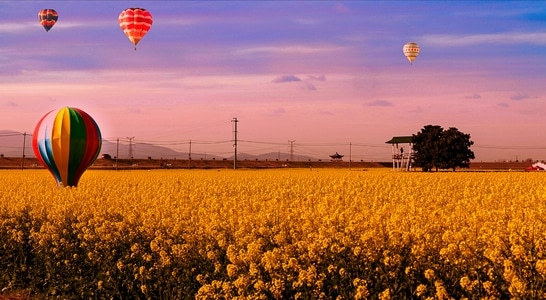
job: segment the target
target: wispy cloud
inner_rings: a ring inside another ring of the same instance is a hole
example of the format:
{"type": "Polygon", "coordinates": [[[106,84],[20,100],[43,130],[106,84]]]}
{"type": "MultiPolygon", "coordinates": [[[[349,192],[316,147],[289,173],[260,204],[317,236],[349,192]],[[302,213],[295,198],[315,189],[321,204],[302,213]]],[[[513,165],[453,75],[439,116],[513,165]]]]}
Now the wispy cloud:
{"type": "Polygon", "coordinates": [[[477,94],[478,93],[474,93],[474,94],[466,96],[463,97],[466,99],[481,99],[481,95],[477,94]]]}
{"type": "Polygon", "coordinates": [[[546,32],[535,32],[531,33],[519,32],[510,32],[506,33],[486,34],[456,35],[443,34],[425,35],[419,39],[420,43],[438,46],[452,47],[485,44],[518,44],[522,43],[527,44],[546,45],[546,32]]]}
{"type": "Polygon", "coordinates": [[[251,47],[240,49],[235,51],[235,54],[244,55],[259,53],[266,53],[289,54],[312,54],[319,53],[340,51],[345,49],[345,47],[337,46],[329,46],[331,45],[323,46],[316,46],[294,45],[289,46],[261,46],[251,47]]]}
{"type": "Polygon", "coordinates": [[[312,91],[315,91],[316,89],[316,87],[312,84],[308,82],[304,82],[305,86],[305,89],[312,91]]]}
{"type": "Polygon", "coordinates": [[[219,21],[214,18],[210,17],[193,17],[185,16],[184,18],[178,17],[173,16],[173,17],[160,18],[156,18],[154,21],[154,25],[156,26],[160,25],[179,26],[186,26],[193,25],[201,23],[206,23],[208,22],[219,21]]]}
{"type": "Polygon", "coordinates": [[[281,75],[272,80],[272,82],[277,83],[293,82],[297,82],[301,81],[301,79],[293,75],[281,75]]]}
{"type": "Polygon", "coordinates": [[[520,93],[516,94],[510,97],[511,100],[517,101],[529,98],[529,95],[527,94],[520,93]]]}
{"type": "Polygon", "coordinates": [[[298,77],[294,75],[281,75],[272,80],[273,83],[278,83],[297,82],[301,82],[301,87],[299,88],[304,89],[310,91],[316,91],[317,89],[315,85],[310,82],[310,80],[303,80],[298,77]]]}
{"type": "Polygon", "coordinates": [[[143,112],[143,110],[139,108],[131,107],[126,107],[125,110],[127,113],[134,114],[142,114],[143,112]]]}
{"type": "Polygon", "coordinates": [[[318,76],[309,75],[308,77],[310,80],[325,81],[326,81],[326,76],[323,74],[318,76]]]}
{"type": "Polygon", "coordinates": [[[5,23],[0,26],[0,33],[19,33],[21,32],[35,30],[39,25],[38,21],[30,23],[31,22],[21,23],[15,23],[9,24],[11,23],[5,23]]]}
{"type": "Polygon", "coordinates": [[[297,18],[293,20],[295,21],[294,22],[305,25],[314,25],[319,23],[321,22],[317,19],[309,18],[297,18]]]}
{"type": "Polygon", "coordinates": [[[324,110],[320,110],[317,112],[321,115],[327,116],[331,116],[335,115],[330,111],[324,110]]]}
{"type": "Polygon", "coordinates": [[[366,106],[378,106],[383,107],[392,106],[394,105],[390,102],[385,100],[377,100],[366,103],[366,106]]]}
{"type": "Polygon", "coordinates": [[[544,10],[540,7],[525,7],[523,8],[514,8],[509,10],[503,9],[498,9],[476,10],[467,10],[456,12],[455,16],[459,18],[464,18],[468,17],[477,18],[486,18],[490,17],[499,18],[503,18],[522,17],[526,17],[538,15],[543,17],[544,10]]]}
{"type": "Polygon", "coordinates": [[[509,107],[509,104],[508,104],[504,102],[500,102],[502,103],[498,103],[497,106],[500,107],[506,108],[509,107]]]}
{"type": "Polygon", "coordinates": [[[423,107],[416,107],[415,109],[409,110],[409,112],[414,113],[422,113],[425,111],[421,108],[423,107]]]}
{"type": "Polygon", "coordinates": [[[269,114],[275,116],[280,116],[285,114],[286,112],[287,111],[283,108],[281,107],[279,108],[278,108],[274,110],[269,114]]]}
{"type": "Polygon", "coordinates": [[[351,11],[349,7],[347,5],[340,3],[335,3],[334,6],[334,10],[339,13],[347,13],[351,11]]]}

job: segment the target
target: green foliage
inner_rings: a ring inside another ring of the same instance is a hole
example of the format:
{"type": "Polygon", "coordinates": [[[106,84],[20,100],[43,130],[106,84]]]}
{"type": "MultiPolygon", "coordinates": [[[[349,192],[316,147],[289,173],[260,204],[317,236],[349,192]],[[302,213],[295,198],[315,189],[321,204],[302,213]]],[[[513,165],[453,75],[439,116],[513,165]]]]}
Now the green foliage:
{"type": "Polygon", "coordinates": [[[474,153],[470,149],[474,142],[470,140],[470,135],[460,132],[456,127],[451,127],[445,131],[441,126],[435,125],[427,125],[418,133],[413,135],[414,164],[422,168],[423,171],[430,171],[433,169],[448,169],[465,168],[469,167],[470,160],[475,158],[474,153]]]}

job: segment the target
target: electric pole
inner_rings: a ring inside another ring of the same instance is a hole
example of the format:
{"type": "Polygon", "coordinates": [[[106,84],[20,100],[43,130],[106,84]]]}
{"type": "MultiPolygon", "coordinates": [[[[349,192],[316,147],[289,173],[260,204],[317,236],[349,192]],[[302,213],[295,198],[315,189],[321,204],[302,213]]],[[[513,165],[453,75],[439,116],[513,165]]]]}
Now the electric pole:
{"type": "Polygon", "coordinates": [[[127,138],[129,141],[129,155],[130,159],[133,159],[133,144],[132,142],[135,137],[134,136],[132,137],[127,137],[127,138]]]}
{"type": "Polygon", "coordinates": [[[189,145],[188,160],[188,168],[191,169],[191,150],[192,152],[191,147],[191,140],[189,140],[189,145]]]}
{"type": "Polygon", "coordinates": [[[21,170],[25,169],[24,168],[25,152],[26,136],[26,132],[24,132],[23,137],[23,144],[22,155],[22,159],[21,170]]]}
{"type": "Polygon", "coordinates": [[[351,169],[352,155],[352,143],[349,143],[349,169],[351,169]]]}
{"type": "Polygon", "coordinates": [[[294,146],[295,140],[288,140],[288,141],[290,144],[290,161],[293,161],[294,151],[294,146]]]}
{"type": "Polygon", "coordinates": [[[238,121],[237,117],[234,117],[232,121],[234,124],[234,145],[234,169],[238,168],[237,167],[237,133],[238,135],[237,126],[238,121]]]}
{"type": "Polygon", "coordinates": [[[118,170],[118,165],[119,149],[119,138],[117,138],[116,149],[115,165],[116,170],[118,170]]]}

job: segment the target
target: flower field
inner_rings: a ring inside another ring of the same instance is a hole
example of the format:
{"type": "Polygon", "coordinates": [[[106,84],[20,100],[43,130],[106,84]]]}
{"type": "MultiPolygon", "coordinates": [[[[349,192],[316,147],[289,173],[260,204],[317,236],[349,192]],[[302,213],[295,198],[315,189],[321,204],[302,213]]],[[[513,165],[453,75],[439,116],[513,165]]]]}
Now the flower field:
{"type": "Polygon", "coordinates": [[[536,299],[546,297],[546,172],[447,172],[443,173],[395,172],[388,169],[353,170],[343,169],[281,169],[277,170],[174,170],[120,171],[88,170],[77,188],[58,188],[52,176],[44,170],[1,170],[0,176],[0,296],[24,291],[30,298],[89,299],[465,299],[536,299]]]}

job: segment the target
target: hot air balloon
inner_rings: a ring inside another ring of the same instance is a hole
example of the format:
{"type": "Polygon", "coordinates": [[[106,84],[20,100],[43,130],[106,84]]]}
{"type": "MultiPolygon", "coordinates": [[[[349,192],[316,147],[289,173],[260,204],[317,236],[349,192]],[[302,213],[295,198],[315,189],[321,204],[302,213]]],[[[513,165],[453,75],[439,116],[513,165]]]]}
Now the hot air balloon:
{"type": "Polygon", "coordinates": [[[43,9],[38,12],[38,18],[40,23],[44,28],[48,32],[55,24],[58,19],[58,13],[53,9],[43,9]]]}
{"type": "Polygon", "coordinates": [[[143,37],[144,37],[151,27],[153,21],[150,12],[145,9],[141,8],[127,8],[121,12],[118,18],[119,25],[125,34],[134,45],[134,49],[136,50],[136,46],[143,37]]]}
{"type": "Polygon", "coordinates": [[[102,140],[100,130],[94,119],[81,109],[69,107],[65,107],[57,110],[51,111],[42,117],[36,126],[33,134],[32,145],[35,154],[37,158],[50,172],[54,177],[57,182],[58,186],[72,186],[76,187],[80,178],[85,171],[95,160],[98,156],[102,145],[102,140]]]}
{"type": "Polygon", "coordinates": [[[403,48],[403,52],[405,56],[411,64],[414,60],[415,60],[418,55],[420,51],[420,48],[418,44],[414,42],[409,42],[405,44],[403,48]]]}

